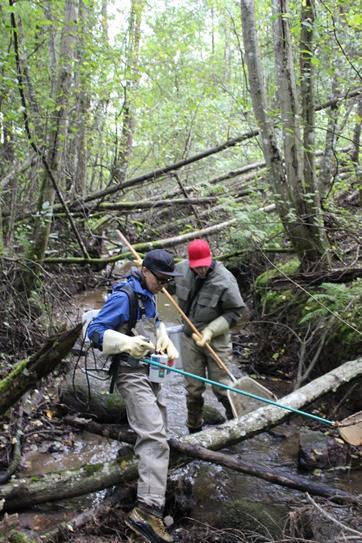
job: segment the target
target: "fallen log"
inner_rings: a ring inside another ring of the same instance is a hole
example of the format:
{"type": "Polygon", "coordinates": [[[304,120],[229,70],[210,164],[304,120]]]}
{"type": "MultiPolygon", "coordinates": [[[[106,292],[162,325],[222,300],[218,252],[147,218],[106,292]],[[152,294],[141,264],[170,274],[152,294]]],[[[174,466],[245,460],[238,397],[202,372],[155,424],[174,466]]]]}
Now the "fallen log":
{"type": "Polygon", "coordinates": [[[38,504],[71,498],[99,491],[117,485],[136,480],[137,476],[137,463],[134,459],[128,460],[122,459],[120,466],[117,461],[107,463],[91,464],[83,465],[80,469],[48,474],[37,477],[33,476],[20,478],[0,487],[0,505],[3,501],[3,511],[17,511],[38,504]]]}
{"type": "MultiPolygon", "coordinates": [[[[108,463],[85,465],[79,469],[44,475],[39,481],[33,476],[17,480],[0,488],[0,501],[4,499],[4,511],[15,511],[38,504],[66,499],[94,492],[135,480],[137,476],[137,465],[135,460],[122,459],[108,463]]],[[[236,455],[228,455],[185,443],[174,438],[169,441],[173,453],[171,457],[170,467],[175,468],[190,462],[193,457],[209,462],[220,464],[227,468],[253,476],[278,485],[325,497],[337,503],[361,504],[361,498],[343,490],[336,489],[328,485],[311,481],[304,477],[291,474],[287,475],[275,469],[271,470],[263,467],[249,464],[244,462],[236,455]]]]}
{"type": "MultiPolygon", "coordinates": [[[[217,233],[236,224],[238,219],[234,218],[223,222],[215,224],[206,228],[180,235],[167,238],[157,241],[152,241],[141,243],[135,243],[133,246],[135,250],[140,253],[144,253],[151,249],[160,248],[167,248],[176,246],[187,242],[193,239],[217,233]]],[[[108,264],[127,259],[133,260],[133,255],[129,252],[120,252],[120,253],[108,258],[98,258],[86,259],[82,257],[56,258],[49,257],[44,259],[43,263],[50,264],[80,264],[103,265],[104,267],[108,264]]],[[[270,213],[276,211],[276,204],[270,204],[258,210],[265,213],[270,213]]]]}
{"type": "Polygon", "coordinates": [[[73,377],[73,373],[69,374],[60,386],[60,401],[72,412],[76,412],[84,416],[89,416],[103,422],[123,423],[127,421],[126,410],[124,401],[121,395],[115,390],[112,394],[109,392],[110,384],[110,380],[101,381],[92,376],[91,371],[87,375],[78,370],[73,377]]]}
{"type": "Polygon", "coordinates": [[[343,490],[337,489],[325,484],[312,481],[308,478],[292,474],[286,474],[274,468],[267,468],[253,464],[246,463],[237,455],[231,455],[213,451],[197,445],[192,445],[184,443],[174,438],[170,439],[170,445],[173,451],[176,451],[183,455],[221,465],[232,470],[256,477],[278,485],[310,493],[314,495],[322,496],[338,503],[343,503],[362,504],[361,498],[343,490]]]}
{"type": "Polygon", "coordinates": [[[38,386],[41,379],[51,373],[70,351],[79,335],[83,324],[79,324],[72,329],[61,333],[56,336],[48,338],[45,344],[40,351],[17,363],[10,373],[4,379],[0,380],[0,414],[2,414],[16,402],[21,398],[24,393],[38,386]]]}
{"type": "MultiPolygon", "coordinates": [[[[203,447],[188,444],[179,439],[171,438],[169,443],[173,456],[175,462],[180,462],[180,458],[177,457],[175,453],[179,453],[183,456],[200,459],[209,462],[225,466],[227,468],[259,478],[278,485],[302,491],[307,491],[313,494],[325,497],[333,501],[351,503],[360,503],[360,499],[352,494],[340,490],[324,484],[312,481],[306,477],[302,477],[297,475],[281,473],[280,470],[275,469],[271,470],[262,466],[252,465],[245,462],[237,455],[230,455],[209,450],[203,447]]],[[[125,442],[130,444],[134,444],[136,439],[135,433],[126,427],[114,424],[105,425],[71,416],[65,418],[67,423],[81,429],[109,438],[125,442]]]]}
{"type": "Polygon", "coordinates": [[[71,538],[74,534],[75,530],[78,530],[89,523],[101,522],[109,514],[119,505],[119,500],[117,496],[111,496],[104,499],[102,503],[88,509],[84,511],[70,520],[66,520],[41,536],[41,543],[53,543],[58,540],[58,536],[61,536],[61,540],[65,541],[71,538]]]}
{"type": "MultiPolygon", "coordinates": [[[[270,405],[259,408],[253,412],[229,421],[222,425],[217,427],[208,429],[197,434],[191,435],[185,438],[186,442],[200,445],[208,449],[216,450],[249,438],[278,424],[292,414],[289,411],[270,405]]],[[[279,400],[282,405],[298,409],[302,409],[327,393],[336,391],[341,385],[345,384],[362,375],[362,356],[357,359],[346,362],[329,372],[323,375],[279,400]]]]}
{"type": "MultiPolygon", "coordinates": [[[[124,188],[140,184],[148,180],[155,180],[170,172],[178,170],[185,166],[218,153],[228,148],[233,147],[248,140],[259,136],[259,130],[252,130],[237,137],[230,139],[219,145],[205,150],[195,155],[158,169],[119,183],[103,190],[98,191],[86,197],[83,201],[78,201],[68,205],[72,209],[83,206],[85,202],[96,200],[124,189],[124,188]]],[[[329,107],[338,101],[355,97],[361,93],[361,89],[358,88],[348,92],[345,96],[338,99],[333,99],[317,106],[314,110],[319,111],[329,107]]],[[[54,210],[61,209],[56,204],[54,210]]]]}
{"type": "Polygon", "coordinates": [[[314,272],[291,274],[287,277],[274,277],[269,283],[268,287],[272,288],[273,290],[298,288],[298,285],[309,286],[316,286],[326,282],[331,283],[346,283],[362,277],[362,267],[356,267],[352,268],[347,267],[340,269],[336,269],[325,272],[314,272]]]}
{"type": "MultiPolygon", "coordinates": [[[[92,492],[134,480],[137,475],[137,465],[135,461],[122,459],[120,465],[116,462],[105,464],[87,465],[78,470],[43,476],[40,481],[33,481],[34,477],[22,478],[0,487],[0,502],[4,499],[4,509],[9,511],[22,507],[27,507],[35,503],[42,503],[76,496],[92,492]]],[[[180,439],[178,447],[186,446],[187,454],[191,453],[193,447],[201,447],[216,450],[235,443],[253,436],[279,423],[292,413],[273,406],[259,408],[254,412],[227,422],[222,425],[180,439]]],[[[326,393],[335,390],[341,385],[353,379],[362,373],[362,358],[348,362],[326,374],[298,390],[293,392],[280,401],[285,405],[300,409],[326,393]]],[[[170,467],[174,467],[185,461],[185,457],[175,456],[170,467]]],[[[329,498],[337,496],[334,488],[329,498]]],[[[352,503],[355,497],[351,496],[352,503]]],[[[338,492],[339,498],[342,493],[338,492]]]]}

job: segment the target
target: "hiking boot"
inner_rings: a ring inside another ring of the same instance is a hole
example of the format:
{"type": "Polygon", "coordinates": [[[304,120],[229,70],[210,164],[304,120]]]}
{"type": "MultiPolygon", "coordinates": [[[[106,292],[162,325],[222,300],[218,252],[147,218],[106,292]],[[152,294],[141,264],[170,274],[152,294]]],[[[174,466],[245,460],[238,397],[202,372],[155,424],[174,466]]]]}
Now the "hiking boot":
{"type": "Polygon", "coordinates": [[[135,532],[143,537],[151,543],[172,543],[175,541],[167,531],[165,527],[161,516],[156,515],[146,511],[140,507],[135,507],[128,515],[125,520],[125,524],[135,532]]]}

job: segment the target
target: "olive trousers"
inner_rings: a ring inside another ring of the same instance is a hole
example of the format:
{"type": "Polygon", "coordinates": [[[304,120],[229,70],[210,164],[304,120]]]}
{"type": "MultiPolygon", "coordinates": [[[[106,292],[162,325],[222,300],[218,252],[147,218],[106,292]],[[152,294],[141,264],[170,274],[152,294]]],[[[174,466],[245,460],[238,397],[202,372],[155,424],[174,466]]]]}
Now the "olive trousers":
{"type": "MultiPolygon", "coordinates": [[[[196,345],[193,339],[183,333],[181,342],[182,350],[183,367],[186,371],[208,379],[220,382],[227,385],[231,385],[231,381],[226,372],[221,368],[217,364],[205,348],[201,348],[196,345]]],[[[202,410],[204,403],[203,395],[206,387],[205,383],[189,377],[185,377],[187,413],[187,426],[191,429],[199,429],[203,423],[202,410]]],[[[232,346],[229,334],[215,338],[212,342],[211,345],[215,351],[227,365],[232,361],[232,346]]],[[[222,404],[225,407],[227,418],[232,418],[231,409],[224,389],[212,385],[212,390],[216,397],[222,404]]]]}

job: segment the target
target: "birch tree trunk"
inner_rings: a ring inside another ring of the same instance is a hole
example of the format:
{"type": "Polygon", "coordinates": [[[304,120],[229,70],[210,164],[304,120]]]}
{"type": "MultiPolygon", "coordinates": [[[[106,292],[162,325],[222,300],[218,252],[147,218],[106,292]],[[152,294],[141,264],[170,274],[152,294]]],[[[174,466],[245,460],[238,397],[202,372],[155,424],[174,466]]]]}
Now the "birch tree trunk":
{"type": "Polygon", "coordinates": [[[323,229],[316,217],[315,195],[317,191],[313,191],[313,206],[306,206],[305,196],[302,145],[299,122],[300,110],[297,97],[287,16],[286,3],[282,0],[273,0],[274,17],[275,49],[280,106],[283,126],[284,161],[278,145],[271,118],[267,112],[267,102],[258,43],[253,0],[241,0],[243,38],[252,100],[254,112],[260,131],[265,161],[272,174],[271,180],[276,206],[285,230],[300,260],[302,269],[306,270],[320,263],[327,255],[323,242],[323,229]]]}
{"type": "Polygon", "coordinates": [[[304,178],[303,194],[302,198],[306,208],[307,214],[307,228],[309,229],[312,242],[316,240],[317,250],[314,261],[320,254],[323,262],[330,266],[330,256],[328,248],[328,240],[324,229],[319,190],[316,178],[315,149],[315,103],[314,80],[314,66],[313,62],[314,48],[315,6],[315,0],[307,0],[302,3],[301,24],[300,57],[302,118],[303,122],[304,178]]]}
{"type": "Polygon", "coordinates": [[[126,56],[125,81],[124,91],[123,114],[119,153],[118,157],[118,149],[116,149],[115,163],[114,172],[117,182],[121,182],[125,180],[127,171],[129,157],[132,149],[133,141],[133,135],[135,124],[135,115],[132,102],[133,98],[132,94],[137,89],[139,78],[138,68],[140,40],[141,35],[140,32],[142,15],[145,5],[145,0],[132,0],[131,5],[128,30],[128,36],[126,56]]]}
{"type": "MultiPolygon", "coordinates": [[[[76,0],[66,0],[65,7],[65,15],[64,26],[61,38],[60,52],[59,57],[59,68],[55,90],[55,104],[49,139],[49,149],[47,161],[54,176],[57,180],[61,167],[60,161],[63,151],[63,142],[66,131],[66,118],[71,84],[72,70],[72,64],[74,56],[74,50],[76,38],[75,31],[77,15],[76,0]]],[[[48,175],[45,173],[41,185],[38,203],[38,216],[35,223],[33,232],[34,244],[28,256],[31,260],[38,260],[42,262],[47,248],[55,196],[55,189],[48,175]]]]}

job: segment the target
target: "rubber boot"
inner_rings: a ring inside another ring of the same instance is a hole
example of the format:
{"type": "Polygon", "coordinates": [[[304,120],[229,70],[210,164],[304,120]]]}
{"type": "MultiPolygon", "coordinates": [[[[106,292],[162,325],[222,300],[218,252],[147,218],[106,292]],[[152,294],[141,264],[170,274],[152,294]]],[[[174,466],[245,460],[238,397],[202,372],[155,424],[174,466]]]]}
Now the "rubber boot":
{"type": "Polygon", "coordinates": [[[223,406],[225,410],[226,418],[229,420],[231,420],[235,418],[229,401],[227,397],[225,396],[218,396],[218,399],[223,406]]]}
{"type": "Polygon", "coordinates": [[[202,415],[202,410],[204,402],[202,397],[193,398],[195,397],[187,397],[186,404],[187,402],[187,414],[188,412],[187,420],[187,424],[190,434],[198,432],[202,430],[202,426],[204,422],[202,415]]]}
{"type": "Polygon", "coordinates": [[[201,431],[202,431],[202,425],[198,427],[192,427],[188,426],[189,433],[192,434],[197,433],[201,431]]]}

